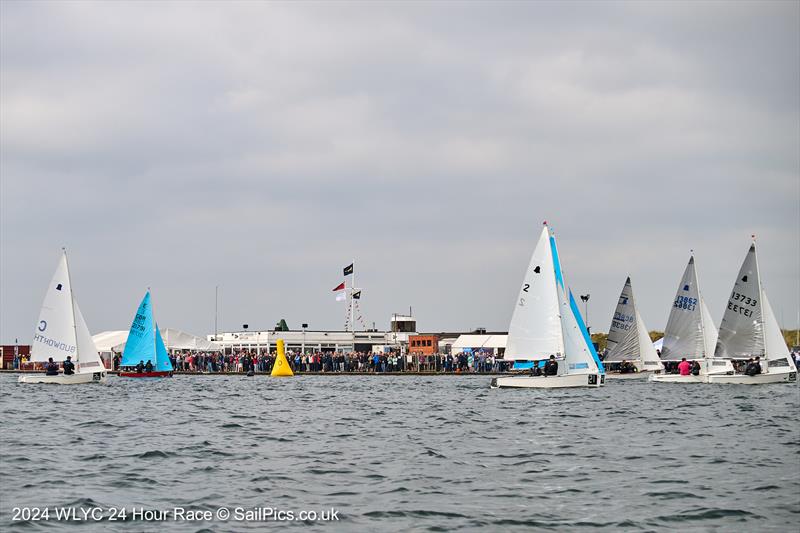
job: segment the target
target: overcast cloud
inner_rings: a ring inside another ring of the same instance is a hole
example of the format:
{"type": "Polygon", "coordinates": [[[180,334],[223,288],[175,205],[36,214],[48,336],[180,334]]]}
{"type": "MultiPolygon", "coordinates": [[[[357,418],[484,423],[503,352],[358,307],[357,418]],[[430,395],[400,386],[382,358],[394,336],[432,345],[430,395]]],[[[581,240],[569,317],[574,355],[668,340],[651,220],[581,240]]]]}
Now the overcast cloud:
{"type": "Polygon", "coordinates": [[[662,330],[690,249],[696,252],[702,290],[717,322],[753,232],[758,235],[760,267],[776,314],[784,327],[796,327],[800,289],[800,6],[799,2],[476,3],[160,3],[5,2],[0,2],[1,342],[30,342],[42,297],[63,245],[68,248],[75,292],[92,332],[128,328],[145,288],[151,286],[158,323],[200,334],[214,332],[214,286],[221,286],[223,328],[268,328],[284,317],[292,328],[342,329],[345,310],[330,290],[342,280],[341,269],[354,258],[365,318],[385,329],[392,312],[414,311],[421,331],[507,328],[519,284],[544,219],[556,230],[567,281],[577,293],[591,292],[589,320],[595,330],[607,330],[624,278],[629,275],[647,327],[662,330]]]}

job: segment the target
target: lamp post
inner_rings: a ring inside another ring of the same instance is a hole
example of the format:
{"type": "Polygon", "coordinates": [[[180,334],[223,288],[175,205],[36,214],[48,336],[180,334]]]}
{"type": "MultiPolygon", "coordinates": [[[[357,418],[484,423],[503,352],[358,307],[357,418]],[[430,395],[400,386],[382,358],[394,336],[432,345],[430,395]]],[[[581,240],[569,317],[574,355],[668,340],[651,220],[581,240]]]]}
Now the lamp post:
{"type": "Polygon", "coordinates": [[[588,302],[590,298],[590,294],[587,293],[586,295],[580,295],[581,300],[583,301],[585,305],[586,325],[587,332],[590,333],[589,319],[588,310],[588,302]]]}
{"type": "Polygon", "coordinates": [[[306,323],[302,323],[302,328],[303,332],[302,337],[302,344],[301,351],[304,356],[305,354],[305,347],[306,329],[308,328],[308,324],[306,323]]]}

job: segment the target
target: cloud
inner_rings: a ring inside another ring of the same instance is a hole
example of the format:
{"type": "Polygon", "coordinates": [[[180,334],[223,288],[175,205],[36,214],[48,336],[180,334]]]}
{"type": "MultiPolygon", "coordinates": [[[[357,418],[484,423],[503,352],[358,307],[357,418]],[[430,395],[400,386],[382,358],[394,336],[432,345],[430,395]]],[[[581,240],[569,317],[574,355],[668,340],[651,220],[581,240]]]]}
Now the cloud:
{"type": "Polygon", "coordinates": [[[148,3],[7,2],[0,4],[0,144],[2,340],[27,338],[60,246],[68,245],[80,304],[93,331],[125,328],[145,287],[152,286],[161,323],[202,334],[212,327],[214,286],[223,286],[226,326],[268,327],[281,317],[321,328],[342,327],[343,313],[328,293],[342,266],[355,257],[367,318],[385,328],[391,313],[413,307],[422,330],[506,328],[517,287],[544,218],[556,229],[567,277],[578,292],[591,291],[590,319],[596,329],[606,329],[625,276],[630,275],[648,327],[661,330],[690,249],[696,249],[703,288],[717,321],[752,232],[759,235],[762,268],[777,316],[788,326],[798,309],[800,190],[800,8],[794,3],[385,3],[165,3],[156,8],[148,3]]]}

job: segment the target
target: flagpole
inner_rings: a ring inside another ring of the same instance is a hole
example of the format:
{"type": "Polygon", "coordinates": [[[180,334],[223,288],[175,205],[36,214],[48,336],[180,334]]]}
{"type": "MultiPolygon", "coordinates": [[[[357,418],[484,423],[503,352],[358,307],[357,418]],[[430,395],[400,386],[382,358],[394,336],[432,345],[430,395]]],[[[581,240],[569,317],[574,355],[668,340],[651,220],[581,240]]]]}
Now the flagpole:
{"type": "Polygon", "coordinates": [[[356,261],[357,260],[353,259],[353,270],[350,274],[350,328],[353,333],[353,352],[356,348],[356,338],[355,334],[356,330],[355,315],[355,307],[353,304],[353,292],[356,286],[356,261]]]}

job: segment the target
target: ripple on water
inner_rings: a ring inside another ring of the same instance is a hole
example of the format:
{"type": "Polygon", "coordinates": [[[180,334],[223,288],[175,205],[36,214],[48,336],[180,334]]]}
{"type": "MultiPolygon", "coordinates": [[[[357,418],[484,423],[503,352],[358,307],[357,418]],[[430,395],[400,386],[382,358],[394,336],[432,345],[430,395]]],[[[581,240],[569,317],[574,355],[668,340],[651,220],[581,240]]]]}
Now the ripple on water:
{"type": "MultiPolygon", "coordinates": [[[[800,399],[794,385],[752,389],[717,387],[654,387],[647,383],[613,383],[593,391],[509,391],[488,389],[489,377],[302,376],[277,382],[264,377],[246,380],[238,376],[189,376],[147,383],[110,377],[109,387],[61,389],[17,386],[13,376],[0,375],[0,450],[0,498],[6,506],[36,505],[182,507],[213,510],[222,505],[250,508],[267,505],[285,509],[339,509],[344,521],[329,530],[570,530],[647,531],[671,529],[724,531],[791,530],[800,513],[796,503],[800,482],[793,474],[800,449],[794,413],[800,412],[800,399]],[[20,405],[51,405],[57,400],[70,417],[43,418],[34,423],[20,405]],[[103,419],[97,410],[113,404],[114,415],[103,419]]],[[[41,524],[10,523],[5,513],[0,516],[0,530],[40,530],[41,524]]],[[[187,526],[184,531],[219,530],[222,523],[187,526]]],[[[46,529],[57,530],[72,526],[48,522],[46,529]]],[[[322,531],[324,527],[308,522],[300,527],[322,531]]]]}

